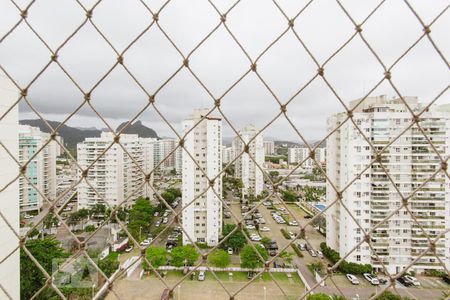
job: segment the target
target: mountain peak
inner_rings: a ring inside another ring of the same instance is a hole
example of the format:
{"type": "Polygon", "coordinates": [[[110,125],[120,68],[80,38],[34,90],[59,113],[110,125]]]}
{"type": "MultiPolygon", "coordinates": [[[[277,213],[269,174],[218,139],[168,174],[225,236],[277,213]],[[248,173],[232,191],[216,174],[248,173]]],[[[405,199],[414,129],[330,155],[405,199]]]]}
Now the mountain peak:
{"type": "MultiPolygon", "coordinates": [[[[136,134],[140,137],[145,138],[158,138],[158,136],[156,132],[152,129],[142,124],[142,121],[139,120],[129,125],[128,126],[123,132],[123,133],[128,134],[136,134]]],[[[122,130],[129,122],[128,121],[122,123],[117,127],[116,132],[118,132],[122,130]]]]}

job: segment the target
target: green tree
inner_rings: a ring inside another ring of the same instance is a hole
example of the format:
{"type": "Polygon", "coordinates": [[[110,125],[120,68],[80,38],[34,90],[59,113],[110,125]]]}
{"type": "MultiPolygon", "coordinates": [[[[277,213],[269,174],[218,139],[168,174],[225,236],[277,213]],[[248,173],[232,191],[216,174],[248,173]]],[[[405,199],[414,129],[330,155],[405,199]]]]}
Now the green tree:
{"type": "Polygon", "coordinates": [[[196,250],[192,245],[186,245],[184,246],[178,246],[174,248],[173,249],[171,253],[171,259],[172,257],[171,264],[174,266],[178,267],[185,266],[192,266],[197,260],[199,256],[199,254],[196,250]]]}
{"type": "Polygon", "coordinates": [[[95,231],[95,226],[93,225],[87,225],[85,228],[85,232],[91,232],[95,231]]]}
{"type": "Polygon", "coordinates": [[[332,297],[326,294],[322,293],[316,293],[318,294],[313,294],[308,296],[307,299],[308,300],[331,300],[332,298],[332,297]]]}
{"type": "MultiPolygon", "coordinates": [[[[234,231],[223,244],[225,248],[231,247],[234,251],[237,251],[243,248],[247,242],[243,233],[239,230],[234,231]]],[[[236,224],[228,224],[224,226],[222,233],[224,237],[225,237],[236,228],[236,224]]]]}
{"type": "MultiPolygon", "coordinates": [[[[146,256],[148,261],[149,261],[156,270],[158,267],[166,265],[167,261],[167,252],[165,248],[156,246],[155,247],[151,247],[147,248],[146,256]]],[[[150,266],[148,266],[146,261],[144,261],[143,264],[143,268],[146,270],[150,270],[150,266]]]]}
{"type": "Polygon", "coordinates": [[[293,253],[285,251],[283,251],[280,255],[280,257],[284,260],[286,264],[291,264],[293,260],[293,253]]]}
{"type": "Polygon", "coordinates": [[[375,298],[375,300],[402,300],[402,297],[398,295],[392,293],[392,292],[385,290],[382,294],[375,298]]]}
{"type": "Polygon", "coordinates": [[[241,267],[243,268],[247,268],[254,269],[263,266],[265,261],[267,261],[268,257],[268,255],[267,251],[263,247],[259,245],[255,245],[255,247],[263,259],[263,262],[260,258],[251,245],[246,245],[242,250],[240,254],[241,263],[241,267]]]}
{"type": "Polygon", "coordinates": [[[209,263],[216,267],[223,268],[227,267],[230,263],[231,261],[230,256],[225,250],[221,249],[215,249],[210,255],[209,253],[208,259],[209,263]]]}
{"type": "Polygon", "coordinates": [[[107,257],[103,259],[98,261],[98,266],[102,271],[108,278],[119,268],[120,264],[118,260],[117,256],[113,255],[108,255],[107,257]]]}
{"type": "Polygon", "coordinates": [[[298,197],[296,193],[294,191],[290,190],[286,190],[282,192],[282,197],[285,202],[293,202],[297,201],[298,197]]]}
{"type": "Polygon", "coordinates": [[[43,223],[45,228],[51,230],[52,228],[57,226],[59,221],[57,217],[52,213],[50,213],[44,218],[43,223]]]}
{"type": "MultiPolygon", "coordinates": [[[[47,272],[51,274],[52,272],[52,264],[55,259],[66,259],[69,255],[59,246],[59,242],[53,238],[45,238],[41,240],[31,240],[27,241],[26,246],[29,251],[32,255],[47,272]]],[[[30,299],[45,283],[46,279],[34,263],[28,256],[22,248],[20,251],[20,275],[21,299],[30,299]]],[[[39,299],[43,299],[46,297],[43,293],[39,299]]]]}
{"type": "Polygon", "coordinates": [[[269,248],[271,241],[271,239],[265,236],[260,240],[262,241],[260,241],[263,246],[267,249],[269,248]]]}

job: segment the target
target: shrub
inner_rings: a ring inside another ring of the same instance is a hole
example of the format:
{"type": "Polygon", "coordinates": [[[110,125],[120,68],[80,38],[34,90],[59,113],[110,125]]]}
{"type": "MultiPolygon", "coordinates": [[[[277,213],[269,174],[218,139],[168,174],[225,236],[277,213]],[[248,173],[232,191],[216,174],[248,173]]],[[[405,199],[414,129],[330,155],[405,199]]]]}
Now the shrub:
{"type": "MultiPolygon", "coordinates": [[[[350,262],[348,262],[344,260],[339,264],[338,269],[339,271],[343,273],[360,274],[367,273],[371,273],[373,269],[372,265],[368,264],[361,264],[350,262]]],[[[325,242],[322,242],[320,245],[321,250],[324,256],[328,258],[331,262],[332,264],[336,264],[341,258],[338,252],[334,250],[327,246],[325,242]]]]}
{"type": "Polygon", "coordinates": [[[287,231],[286,230],[282,228],[283,229],[280,229],[281,232],[283,236],[287,239],[291,239],[291,238],[287,231]]]}
{"type": "Polygon", "coordinates": [[[298,257],[303,258],[304,256],[300,249],[299,249],[297,245],[293,244],[291,244],[291,246],[296,254],[297,254],[298,257]]]}

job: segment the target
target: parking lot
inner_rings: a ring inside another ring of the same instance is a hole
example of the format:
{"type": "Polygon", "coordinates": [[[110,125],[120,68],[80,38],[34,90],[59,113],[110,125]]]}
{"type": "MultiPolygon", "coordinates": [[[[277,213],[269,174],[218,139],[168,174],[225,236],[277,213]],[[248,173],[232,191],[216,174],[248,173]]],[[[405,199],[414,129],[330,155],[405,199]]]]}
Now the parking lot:
{"type": "MultiPolygon", "coordinates": [[[[317,288],[317,291],[321,291],[330,294],[340,294],[336,286],[349,298],[362,299],[370,298],[368,297],[386,286],[384,285],[374,286],[361,276],[357,276],[359,284],[353,286],[344,274],[335,273],[332,278],[326,280],[326,286],[317,288]]],[[[396,286],[397,291],[402,295],[414,299],[439,299],[446,292],[450,292],[450,286],[438,278],[421,276],[417,277],[421,284],[419,287],[406,287],[397,281],[396,286]]],[[[281,232],[282,228],[295,234],[299,232],[299,227],[282,224],[278,224],[271,215],[271,210],[261,204],[258,209],[266,223],[259,226],[269,228],[269,232],[259,232],[262,238],[265,236],[276,241],[280,249],[283,248],[292,241],[285,238],[281,232]]],[[[299,269],[310,286],[314,286],[316,282],[315,278],[306,265],[319,261],[322,261],[325,266],[329,263],[325,258],[312,257],[307,251],[303,251],[304,257],[300,258],[294,255],[294,263],[299,269]]],[[[310,225],[305,230],[307,242],[316,250],[320,250],[320,243],[325,241],[325,237],[310,225]]],[[[287,215],[282,215],[287,221],[297,219],[303,227],[309,220],[305,218],[306,212],[296,205],[290,203],[287,207],[292,214],[287,215]]],[[[241,216],[241,210],[239,202],[235,202],[231,204],[231,209],[236,216],[241,216]]],[[[278,210],[284,206],[275,203],[274,208],[278,210]]],[[[254,229],[250,229],[249,234],[258,232],[254,229]]],[[[299,240],[294,243],[305,243],[305,240],[299,240]]],[[[286,249],[289,252],[293,252],[291,246],[286,249]]],[[[232,219],[226,219],[228,223],[233,223],[232,219]]]]}
{"type": "MultiPolygon", "coordinates": [[[[304,292],[304,288],[299,278],[295,276],[289,278],[283,273],[273,274],[282,290],[266,275],[262,278],[257,279],[245,288],[244,287],[248,280],[245,273],[239,272],[235,272],[231,278],[226,272],[217,272],[216,274],[227,290],[232,294],[243,288],[234,299],[246,299],[255,300],[264,299],[265,293],[268,299],[278,300],[279,299],[297,299],[298,295],[304,292]]],[[[121,280],[114,284],[114,293],[110,293],[105,299],[134,299],[138,300],[143,299],[158,299],[161,295],[166,287],[156,276],[152,275],[141,280],[121,280]]],[[[230,296],[214,277],[207,271],[205,281],[191,280],[186,280],[181,283],[179,287],[174,288],[174,295],[173,299],[187,300],[188,299],[209,300],[214,299],[229,299],[230,296]]],[[[164,279],[169,287],[174,287],[177,283],[182,277],[181,272],[170,272],[164,279]]]]}

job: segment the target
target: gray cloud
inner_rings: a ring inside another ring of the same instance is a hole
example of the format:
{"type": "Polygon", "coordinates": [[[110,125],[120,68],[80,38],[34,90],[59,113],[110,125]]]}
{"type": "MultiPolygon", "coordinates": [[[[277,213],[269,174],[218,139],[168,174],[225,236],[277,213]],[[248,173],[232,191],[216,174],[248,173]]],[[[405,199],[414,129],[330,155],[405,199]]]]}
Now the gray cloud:
{"type": "MultiPolygon", "coordinates": [[[[257,67],[261,76],[282,103],[287,101],[317,73],[317,66],[290,30],[258,60],[257,67]]],[[[223,25],[190,56],[190,67],[215,97],[219,97],[249,69],[250,62],[223,25]]],[[[402,1],[388,1],[362,26],[363,34],[384,63],[388,67],[423,34],[421,24],[402,1]]],[[[318,63],[322,64],[355,32],[354,26],[335,1],[316,0],[295,21],[295,29],[318,63]]],[[[384,70],[362,40],[357,36],[325,66],[325,76],[345,104],[364,95],[382,78],[384,70]]],[[[421,101],[428,102],[441,92],[450,82],[448,68],[425,37],[392,70],[393,80],[402,94],[418,96],[421,101]]],[[[227,25],[253,60],[278,36],[287,28],[287,21],[271,0],[246,0],[240,2],[227,16],[227,25]]],[[[182,65],[182,57],[155,25],[125,52],[124,60],[127,67],[149,93],[153,93],[182,65]]],[[[116,62],[117,55],[88,22],[59,52],[59,61],[83,90],[88,91],[116,62]]],[[[159,23],[185,56],[219,23],[219,15],[206,0],[173,0],[159,14],[159,23]]],[[[223,112],[237,129],[250,122],[262,128],[280,111],[278,103],[254,73],[250,73],[222,99],[223,112]]],[[[147,96],[120,65],[92,93],[92,104],[113,127],[135,115],[147,102],[147,96]]],[[[326,135],[326,116],[345,109],[321,78],[317,78],[288,104],[288,117],[308,139],[318,139],[326,135]]],[[[120,53],[152,20],[152,16],[138,0],[124,2],[104,0],[94,9],[93,21],[120,53]]],[[[26,85],[50,59],[50,53],[25,25],[21,25],[0,44],[0,65],[22,86],[26,85]]],[[[49,120],[62,120],[82,102],[83,95],[58,66],[52,64],[30,89],[30,101],[49,120]]],[[[84,11],[73,1],[43,1],[38,1],[30,8],[28,21],[45,40],[55,50],[84,19],[84,11]]],[[[187,69],[182,69],[156,96],[156,106],[179,131],[179,122],[196,107],[212,107],[213,100],[187,69]]],[[[448,57],[450,46],[448,37],[449,17],[446,12],[432,27],[432,36],[444,56],[448,57]]],[[[447,1],[417,1],[410,1],[427,25],[447,6],[447,1]]],[[[341,1],[356,23],[361,23],[379,2],[348,0],[341,1]]],[[[1,1],[2,18],[0,24],[0,37],[20,18],[17,9],[8,1],[1,1]]],[[[299,139],[285,119],[278,119],[264,134],[282,139],[299,139]]],[[[106,127],[87,106],[69,121],[69,125],[106,127]]],[[[140,118],[147,125],[152,127],[162,135],[174,135],[153,109],[149,108],[140,118]]],[[[308,1],[285,1],[277,1],[289,18],[293,18],[308,1]]],[[[395,92],[386,82],[372,93],[395,96],[395,92]]],[[[224,13],[234,1],[216,0],[215,5],[224,13]]],[[[26,105],[20,105],[22,118],[36,117],[26,105]]],[[[146,1],[155,12],[165,1],[146,1]]],[[[231,129],[225,124],[225,135],[232,135],[231,129]]],[[[447,93],[438,103],[449,102],[447,93]]],[[[81,1],[88,7],[95,1],[81,1]]]]}

